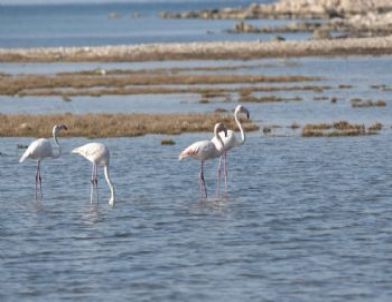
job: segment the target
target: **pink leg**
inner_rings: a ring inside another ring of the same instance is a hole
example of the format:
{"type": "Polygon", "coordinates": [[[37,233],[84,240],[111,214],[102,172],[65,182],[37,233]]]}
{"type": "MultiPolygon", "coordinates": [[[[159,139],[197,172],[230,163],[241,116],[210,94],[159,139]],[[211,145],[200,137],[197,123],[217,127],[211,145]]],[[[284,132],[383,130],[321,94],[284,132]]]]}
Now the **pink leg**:
{"type": "Polygon", "coordinates": [[[227,152],[224,152],[224,156],[223,154],[224,160],[224,173],[225,189],[226,194],[227,192],[227,179],[228,175],[227,160],[227,152]]]}
{"type": "Polygon", "coordinates": [[[220,195],[220,183],[221,177],[222,161],[222,155],[219,160],[218,168],[217,173],[217,197],[221,196],[220,195]]]}
{"type": "Polygon", "coordinates": [[[95,185],[97,188],[98,183],[97,172],[97,166],[98,165],[94,164],[94,169],[95,167],[94,174],[95,185]]]}
{"type": "Polygon", "coordinates": [[[39,189],[41,198],[43,197],[42,186],[42,180],[40,168],[40,163],[39,161],[38,167],[39,175],[38,173],[39,185],[39,189]]]}
{"type": "Polygon", "coordinates": [[[95,187],[94,180],[94,176],[95,164],[93,164],[92,169],[91,180],[91,184],[90,199],[91,204],[93,203],[94,187],[95,187]]]}
{"type": "Polygon", "coordinates": [[[97,170],[97,166],[95,163],[95,173],[94,177],[95,181],[96,194],[97,204],[99,201],[99,196],[98,183],[97,170]]]}
{"type": "Polygon", "coordinates": [[[35,180],[35,195],[37,201],[38,198],[38,194],[39,178],[39,171],[40,161],[37,161],[37,166],[35,180]]]}
{"type": "Polygon", "coordinates": [[[93,163],[92,172],[91,181],[92,185],[91,187],[90,202],[93,203],[94,196],[94,192],[96,192],[96,197],[98,203],[98,184],[97,171],[97,167],[95,163],[93,163]]]}
{"type": "Polygon", "coordinates": [[[204,191],[204,195],[206,199],[207,197],[207,191],[205,183],[204,174],[204,161],[201,161],[200,178],[200,188],[202,195],[203,193],[203,189],[204,191]]]}
{"type": "Polygon", "coordinates": [[[40,193],[41,199],[42,197],[42,180],[40,172],[40,162],[38,159],[37,164],[37,168],[35,180],[36,180],[36,187],[35,194],[37,200],[38,198],[38,190],[40,193]]]}
{"type": "Polygon", "coordinates": [[[91,178],[91,182],[93,186],[96,186],[98,182],[97,175],[97,168],[95,163],[93,163],[92,174],[91,178]]]}

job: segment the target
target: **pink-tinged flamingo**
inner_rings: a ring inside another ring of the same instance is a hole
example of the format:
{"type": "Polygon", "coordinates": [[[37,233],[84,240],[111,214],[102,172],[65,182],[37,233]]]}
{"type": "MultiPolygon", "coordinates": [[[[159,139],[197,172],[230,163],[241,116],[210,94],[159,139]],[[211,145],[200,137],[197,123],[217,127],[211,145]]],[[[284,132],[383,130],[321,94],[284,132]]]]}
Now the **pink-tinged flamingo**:
{"type": "Polygon", "coordinates": [[[221,123],[217,123],[214,128],[214,136],[217,140],[218,143],[216,145],[209,140],[205,140],[196,142],[192,144],[182,151],[179,156],[179,160],[189,157],[196,159],[201,161],[200,172],[199,176],[200,180],[200,187],[201,193],[204,189],[205,198],[207,198],[207,191],[205,183],[204,174],[204,161],[216,158],[222,155],[223,151],[224,151],[222,138],[217,134],[222,131],[222,133],[227,133],[226,127],[221,123]]]}
{"type": "MultiPolygon", "coordinates": [[[[241,137],[240,139],[237,138],[234,131],[230,130],[227,131],[227,136],[222,132],[219,133],[219,137],[223,140],[224,146],[223,154],[219,161],[218,170],[218,182],[217,189],[219,194],[220,179],[222,166],[222,160],[223,162],[224,176],[225,184],[225,191],[227,191],[227,178],[228,174],[227,161],[227,152],[233,148],[240,145],[244,144],[246,140],[246,136],[238,116],[241,113],[246,114],[247,119],[251,118],[248,110],[242,105],[237,105],[234,112],[234,118],[237,125],[240,131],[241,137]]],[[[220,142],[218,140],[216,135],[212,140],[215,146],[220,146],[220,142]]]]}
{"type": "MultiPolygon", "coordinates": [[[[114,206],[115,196],[114,191],[114,187],[111,180],[109,172],[110,153],[108,148],[104,144],[100,143],[89,143],[72,150],[72,153],[78,154],[82,156],[88,160],[93,163],[91,181],[93,188],[97,186],[98,182],[97,173],[97,166],[99,165],[104,167],[104,175],[111,192],[111,196],[109,202],[109,206],[114,206]]],[[[92,201],[92,194],[91,196],[91,203],[92,201]]]]}
{"type": "Polygon", "coordinates": [[[38,189],[42,193],[41,187],[42,181],[40,170],[40,163],[43,159],[48,158],[58,158],[61,154],[61,148],[58,142],[57,135],[60,130],[67,130],[67,126],[62,124],[63,125],[55,125],[52,130],[53,137],[57,150],[53,148],[51,143],[49,139],[43,138],[38,139],[34,141],[29,145],[27,149],[21,157],[19,161],[20,163],[24,162],[28,158],[32,159],[37,160],[37,170],[35,179],[36,181],[36,199],[38,194],[38,189]]]}

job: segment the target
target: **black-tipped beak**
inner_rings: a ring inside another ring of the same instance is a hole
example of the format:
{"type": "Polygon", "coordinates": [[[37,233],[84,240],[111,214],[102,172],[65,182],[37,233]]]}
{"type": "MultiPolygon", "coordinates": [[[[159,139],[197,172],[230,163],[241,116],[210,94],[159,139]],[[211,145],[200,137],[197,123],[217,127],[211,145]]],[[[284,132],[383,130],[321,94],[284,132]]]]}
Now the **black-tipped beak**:
{"type": "Polygon", "coordinates": [[[224,129],[225,137],[227,137],[227,129],[226,128],[224,129]]]}
{"type": "Polygon", "coordinates": [[[62,125],[62,127],[64,130],[68,130],[68,127],[66,125],[62,125]]]}

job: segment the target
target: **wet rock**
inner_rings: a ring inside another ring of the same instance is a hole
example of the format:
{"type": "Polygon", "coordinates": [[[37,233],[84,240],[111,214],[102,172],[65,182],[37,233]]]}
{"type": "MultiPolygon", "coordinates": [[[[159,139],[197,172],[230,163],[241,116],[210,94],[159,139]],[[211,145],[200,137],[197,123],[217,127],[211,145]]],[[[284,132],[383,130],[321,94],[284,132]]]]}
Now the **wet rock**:
{"type": "Polygon", "coordinates": [[[28,145],[21,144],[17,144],[16,148],[17,146],[17,149],[27,149],[28,147],[28,145]]]}
{"type": "Polygon", "coordinates": [[[288,19],[295,18],[302,18],[311,19],[320,18],[329,19],[338,17],[342,18],[349,15],[360,14],[367,14],[368,12],[383,13],[392,11],[392,2],[389,0],[319,0],[315,1],[305,0],[281,0],[276,3],[270,4],[262,4],[254,3],[244,8],[229,8],[197,11],[185,12],[181,13],[175,12],[163,12],[159,14],[163,18],[192,18],[215,19],[241,19],[280,18],[284,18],[288,19]]]}
{"type": "Polygon", "coordinates": [[[108,18],[114,20],[114,19],[118,19],[121,18],[121,14],[117,12],[112,12],[108,14],[108,18]]]}
{"type": "Polygon", "coordinates": [[[331,39],[332,37],[329,31],[330,30],[324,29],[315,29],[312,35],[312,39],[316,40],[320,40],[331,39]]]}
{"type": "Polygon", "coordinates": [[[286,40],[284,37],[280,36],[275,36],[273,39],[273,41],[276,41],[281,42],[286,40]]]}

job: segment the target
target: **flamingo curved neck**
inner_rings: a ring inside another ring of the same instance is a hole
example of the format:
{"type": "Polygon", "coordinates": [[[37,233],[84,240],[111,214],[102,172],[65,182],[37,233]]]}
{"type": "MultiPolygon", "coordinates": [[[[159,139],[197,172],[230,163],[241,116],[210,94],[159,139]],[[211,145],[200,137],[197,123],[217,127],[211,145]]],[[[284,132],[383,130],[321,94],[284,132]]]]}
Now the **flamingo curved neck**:
{"type": "Polygon", "coordinates": [[[57,152],[52,152],[52,158],[58,158],[61,154],[62,153],[61,146],[60,146],[57,138],[56,131],[53,131],[53,137],[55,144],[57,148],[57,152]]]}
{"type": "Polygon", "coordinates": [[[108,165],[105,165],[104,168],[104,175],[107,183],[110,189],[111,193],[111,197],[109,201],[109,204],[112,206],[114,206],[114,187],[111,180],[109,172],[108,165]]]}
{"type": "Polygon", "coordinates": [[[224,143],[221,137],[216,129],[214,131],[215,138],[216,137],[219,142],[221,146],[221,148],[220,149],[216,148],[217,152],[219,155],[223,153],[224,151],[224,143]]]}
{"type": "Polygon", "coordinates": [[[244,144],[246,140],[246,136],[242,126],[238,118],[238,115],[239,111],[236,111],[234,115],[234,118],[237,125],[240,131],[241,135],[241,139],[238,143],[239,145],[244,144]]]}

